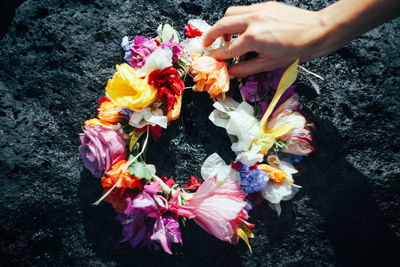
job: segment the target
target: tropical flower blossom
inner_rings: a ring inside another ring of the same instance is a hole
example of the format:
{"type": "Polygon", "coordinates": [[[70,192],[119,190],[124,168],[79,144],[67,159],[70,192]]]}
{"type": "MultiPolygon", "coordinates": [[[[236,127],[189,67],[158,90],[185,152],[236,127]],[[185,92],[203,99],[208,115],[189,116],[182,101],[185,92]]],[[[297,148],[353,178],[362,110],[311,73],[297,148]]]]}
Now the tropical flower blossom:
{"type": "Polygon", "coordinates": [[[175,63],[179,62],[179,57],[181,56],[184,49],[184,46],[181,45],[173,41],[174,40],[174,36],[172,36],[170,40],[166,42],[160,44],[160,48],[164,49],[167,48],[171,50],[172,52],[172,62],[175,63]]]}
{"type": "Polygon", "coordinates": [[[126,107],[131,109],[140,108],[147,106],[151,104],[156,100],[157,96],[157,90],[152,86],[148,84],[148,76],[143,79],[136,75],[136,73],[134,69],[130,67],[125,63],[116,66],[117,70],[112,79],[109,79],[106,88],[106,93],[109,98],[115,103],[120,106],[126,107]]]}
{"type": "MultiPolygon", "coordinates": [[[[182,41],[182,43],[181,43],[185,48],[187,55],[191,55],[195,53],[199,54],[203,54],[202,53],[204,49],[203,44],[205,34],[211,29],[211,25],[210,25],[206,22],[204,20],[198,19],[193,19],[188,21],[188,25],[190,25],[192,29],[197,32],[195,35],[198,35],[199,32],[203,33],[200,36],[190,37],[182,41]]],[[[211,45],[209,49],[213,49],[217,48],[221,46],[221,39],[217,37],[217,40],[211,45]]]]}
{"type": "Polygon", "coordinates": [[[269,174],[269,178],[275,182],[281,185],[282,185],[284,180],[288,178],[287,174],[285,172],[266,164],[259,164],[257,167],[257,169],[269,174]]]}
{"type": "Polygon", "coordinates": [[[185,187],[184,185],[185,189],[195,191],[201,186],[201,181],[197,179],[193,176],[191,176],[191,181],[186,182],[185,187]]]}
{"type": "MultiPolygon", "coordinates": [[[[135,198],[138,192],[129,188],[114,188],[108,195],[104,200],[107,202],[111,203],[114,209],[117,213],[123,213],[127,206],[126,198],[131,198],[131,199],[135,198]]],[[[105,187],[103,193],[106,194],[111,188],[112,187],[105,187]]]]}
{"type": "Polygon", "coordinates": [[[126,152],[124,139],[118,132],[99,126],[92,126],[84,125],[84,133],[79,134],[81,144],[79,148],[79,152],[83,160],[85,167],[96,177],[101,177],[105,171],[109,169],[111,165],[120,160],[125,159],[125,154],[126,152]]]}
{"type": "Polygon", "coordinates": [[[235,101],[233,99],[227,98],[227,100],[214,102],[213,106],[217,109],[210,114],[209,119],[217,126],[222,127],[226,129],[228,134],[235,135],[238,139],[238,141],[234,147],[237,152],[242,151],[248,151],[250,146],[252,142],[258,138],[260,133],[258,126],[258,121],[253,115],[253,107],[247,103],[243,102],[239,104],[235,101]]]}
{"type": "Polygon", "coordinates": [[[145,64],[146,60],[150,55],[157,47],[157,43],[153,40],[150,40],[143,36],[137,36],[131,41],[128,40],[128,37],[125,36],[122,41],[121,45],[125,52],[125,60],[128,61],[133,68],[140,68],[145,64]],[[131,54],[129,56],[128,50],[131,54]]]}
{"type": "Polygon", "coordinates": [[[285,142],[286,146],[282,148],[282,152],[298,156],[304,156],[310,154],[314,149],[311,143],[312,139],[311,132],[308,128],[306,118],[300,113],[295,110],[301,106],[297,99],[297,95],[294,95],[288,99],[274,112],[272,118],[267,122],[266,130],[274,133],[275,138],[278,138],[285,142]]]}
{"type": "Polygon", "coordinates": [[[120,121],[120,115],[119,113],[121,109],[119,106],[114,103],[110,101],[106,101],[102,102],[99,109],[98,110],[98,116],[101,121],[104,121],[110,123],[116,123],[120,121]]]}
{"type": "Polygon", "coordinates": [[[144,77],[150,75],[153,71],[158,70],[163,70],[168,67],[172,66],[172,61],[173,53],[170,48],[166,47],[167,48],[158,48],[150,55],[146,61],[145,65],[141,68],[136,70],[137,75],[140,77],[144,77]]]}
{"type": "Polygon", "coordinates": [[[167,112],[173,109],[177,96],[180,96],[184,90],[185,86],[182,80],[180,79],[176,69],[172,67],[168,67],[161,71],[157,70],[153,71],[149,76],[149,81],[148,79],[149,84],[154,86],[157,88],[157,92],[158,97],[162,102],[167,103],[167,112]]]}
{"type": "Polygon", "coordinates": [[[198,37],[202,36],[202,33],[200,29],[196,28],[194,28],[191,24],[187,24],[186,26],[185,24],[185,33],[188,38],[191,38],[198,37]]]}
{"type": "Polygon", "coordinates": [[[107,129],[112,129],[112,124],[109,123],[105,121],[101,121],[97,118],[93,118],[93,119],[88,120],[84,122],[85,125],[90,126],[100,126],[107,129]]]}
{"type": "Polygon", "coordinates": [[[214,153],[208,157],[204,162],[201,168],[201,174],[203,179],[205,180],[210,178],[211,177],[216,177],[217,184],[219,184],[223,183],[227,181],[239,181],[240,177],[238,172],[231,168],[231,166],[226,164],[224,160],[216,153],[214,153]]]}
{"type": "Polygon", "coordinates": [[[172,197],[169,203],[171,211],[180,216],[191,218],[205,230],[221,240],[235,244],[239,241],[237,233],[238,227],[242,222],[248,219],[248,214],[244,209],[247,203],[244,199],[246,194],[239,189],[239,183],[235,181],[226,182],[218,186],[216,177],[210,177],[203,183],[192,197],[186,201],[186,206],[182,206],[178,204],[179,191],[172,197]]]}
{"type": "Polygon", "coordinates": [[[240,189],[244,190],[247,194],[249,194],[260,191],[265,188],[269,179],[269,177],[268,173],[264,172],[259,169],[250,169],[250,167],[246,165],[242,165],[238,170],[240,173],[241,180],[240,185],[240,189]]]}
{"type": "MultiPolygon", "coordinates": [[[[239,152],[237,155],[236,160],[237,161],[239,161],[244,164],[248,166],[252,166],[258,162],[260,162],[263,160],[264,156],[264,155],[259,153],[261,149],[261,147],[257,145],[252,145],[250,150],[248,151],[239,152]]],[[[237,147],[237,143],[235,143],[232,145],[232,149],[234,152],[238,152],[237,147]]]]}
{"type": "Polygon", "coordinates": [[[169,216],[163,217],[158,217],[156,221],[151,235],[150,240],[159,242],[166,253],[172,254],[171,247],[171,243],[178,243],[182,244],[182,239],[178,221],[172,217],[169,216]]]}
{"type": "Polygon", "coordinates": [[[195,85],[192,90],[199,91],[205,91],[209,93],[211,98],[217,97],[220,93],[224,98],[226,93],[229,89],[229,85],[230,81],[229,76],[227,65],[225,62],[218,61],[212,57],[206,56],[193,56],[193,63],[191,67],[194,73],[193,81],[197,83],[195,85]]]}
{"type": "Polygon", "coordinates": [[[139,110],[135,110],[131,116],[129,122],[129,124],[135,127],[136,128],[142,128],[148,125],[154,126],[158,125],[163,128],[167,128],[168,119],[166,115],[165,117],[162,110],[158,108],[154,109],[149,108],[151,107],[146,107],[139,110]]]}
{"type": "Polygon", "coordinates": [[[178,221],[172,217],[163,215],[166,210],[166,203],[157,193],[161,188],[160,183],[156,182],[150,185],[146,185],[143,192],[141,192],[135,199],[127,198],[127,206],[124,212],[125,216],[120,215],[119,218],[122,224],[124,224],[123,231],[124,238],[122,242],[129,240],[131,246],[134,248],[139,245],[157,248],[159,243],[166,253],[172,254],[171,249],[171,243],[182,243],[181,234],[178,221]]]}
{"type": "MultiPolygon", "coordinates": [[[[282,76],[285,70],[284,68],[280,68],[272,71],[264,72],[255,74],[248,77],[245,83],[240,86],[240,89],[245,99],[250,102],[256,104],[255,116],[260,117],[264,114],[275,93],[277,89],[282,76]]],[[[291,85],[284,93],[281,97],[279,103],[283,103],[285,101],[294,94],[295,85],[291,85]]]]}
{"type": "Polygon", "coordinates": [[[110,170],[106,172],[104,177],[101,178],[101,184],[103,188],[112,188],[115,184],[116,188],[129,188],[131,189],[136,188],[142,191],[143,187],[141,181],[142,177],[138,177],[131,175],[126,167],[127,160],[120,160],[112,165],[110,170]]]}

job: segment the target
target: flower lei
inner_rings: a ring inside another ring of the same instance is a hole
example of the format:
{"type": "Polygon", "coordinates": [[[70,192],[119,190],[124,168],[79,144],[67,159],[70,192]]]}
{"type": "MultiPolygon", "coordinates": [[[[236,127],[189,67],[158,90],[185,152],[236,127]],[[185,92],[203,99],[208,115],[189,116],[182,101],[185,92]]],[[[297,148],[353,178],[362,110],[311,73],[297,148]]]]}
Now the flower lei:
{"type": "MultiPolygon", "coordinates": [[[[116,66],[117,70],[106,86],[106,95],[99,100],[98,118],[86,121],[80,136],[81,144],[79,150],[86,168],[96,177],[100,178],[104,193],[95,205],[104,200],[112,204],[118,214],[117,218],[123,226],[123,241],[128,241],[133,248],[145,246],[156,249],[162,247],[165,252],[171,253],[171,243],[182,243],[180,222],[191,218],[205,230],[221,240],[234,244],[238,243],[239,238],[243,239],[251,251],[248,238],[253,238],[252,229],[254,225],[248,222],[248,212],[265,198],[280,215],[280,201],[292,199],[300,187],[294,184],[292,175],[297,172],[292,164],[313,151],[310,127],[300,110],[300,105],[292,85],[297,76],[298,60],[286,69],[279,69],[254,75],[242,80],[240,88],[243,100],[240,104],[224,94],[229,90],[228,64],[204,55],[202,44],[204,35],[211,27],[204,21],[196,19],[189,21],[185,28],[187,38],[180,43],[178,33],[168,24],[159,27],[157,38],[151,39],[137,35],[132,41],[127,37],[123,38],[121,45],[125,52],[125,63],[116,66]],[[229,165],[216,153],[209,156],[202,165],[201,171],[202,181],[193,177],[182,187],[176,184],[173,179],[157,176],[155,166],[145,163],[144,154],[150,135],[156,142],[160,137],[162,128],[166,129],[169,123],[179,117],[185,85],[181,78],[190,73],[195,83],[193,90],[208,92],[214,101],[215,109],[208,118],[217,126],[225,128],[233,143],[232,148],[237,158],[229,165]]],[[[221,41],[217,39],[212,48],[222,46],[221,41]]]]}

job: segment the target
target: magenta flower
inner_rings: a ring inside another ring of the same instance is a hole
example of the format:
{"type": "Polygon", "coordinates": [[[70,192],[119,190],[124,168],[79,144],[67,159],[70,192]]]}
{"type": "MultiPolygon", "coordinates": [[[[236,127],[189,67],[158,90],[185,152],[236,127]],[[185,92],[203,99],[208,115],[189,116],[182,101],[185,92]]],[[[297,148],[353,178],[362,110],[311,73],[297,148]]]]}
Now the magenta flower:
{"type": "Polygon", "coordinates": [[[160,243],[165,252],[172,254],[171,249],[171,243],[182,243],[182,239],[178,221],[171,217],[158,217],[155,223],[152,234],[149,238],[153,241],[156,241],[160,243]]]}
{"type": "Polygon", "coordinates": [[[116,131],[98,126],[91,126],[85,125],[84,129],[84,133],[79,134],[81,144],[79,147],[79,152],[83,160],[85,167],[96,177],[101,177],[106,170],[107,172],[112,164],[120,160],[125,159],[126,147],[124,140],[121,134],[116,131]]]}
{"type": "Polygon", "coordinates": [[[176,202],[178,193],[173,196],[169,202],[170,210],[180,216],[191,218],[205,230],[221,240],[234,244],[238,242],[237,230],[239,225],[247,219],[248,219],[248,214],[244,209],[247,203],[244,199],[247,194],[239,189],[239,185],[237,181],[231,181],[224,183],[221,185],[217,185],[216,177],[211,177],[206,180],[192,197],[186,201],[186,206],[181,206],[176,202]]]}
{"type": "Polygon", "coordinates": [[[177,43],[173,42],[174,36],[172,36],[170,40],[167,42],[159,44],[162,49],[168,48],[172,51],[173,55],[172,59],[173,61],[173,63],[179,62],[179,57],[181,56],[183,49],[184,51],[184,46],[181,45],[177,43]]]}
{"type": "Polygon", "coordinates": [[[172,254],[171,249],[171,243],[182,243],[181,234],[178,221],[171,217],[165,216],[166,208],[166,200],[163,200],[157,193],[161,188],[160,184],[157,182],[150,185],[146,185],[143,192],[141,192],[135,199],[127,198],[127,207],[124,212],[125,215],[120,215],[117,217],[123,225],[123,234],[124,238],[121,242],[129,241],[130,245],[134,248],[140,245],[141,247],[146,246],[157,250],[161,246],[165,252],[172,254]]]}
{"type": "Polygon", "coordinates": [[[150,40],[143,36],[136,36],[134,40],[132,41],[132,45],[129,47],[132,57],[128,59],[129,63],[130,63],[131,67],[136,67],[140,68],[141,67],[145,64],[146,60],[150,55],[153,51],[155,51],[157,47],[157,43],[153,40],[150,40]]]}

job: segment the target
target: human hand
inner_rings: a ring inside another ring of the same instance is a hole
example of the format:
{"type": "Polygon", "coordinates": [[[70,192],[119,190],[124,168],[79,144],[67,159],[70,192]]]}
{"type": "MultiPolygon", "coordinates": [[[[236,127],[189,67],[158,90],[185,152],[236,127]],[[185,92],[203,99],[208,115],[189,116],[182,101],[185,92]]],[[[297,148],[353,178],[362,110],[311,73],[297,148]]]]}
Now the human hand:
{"type": "Polygon", "coordinates": [[[260,72],[288,66],[298,58],[303,62],[322,55],[323,51],[316,49],[322,35],[324,26],[318,12],[306,10],[271,1],[269,2],[247,6],[231,7],[227,10],[224,17],[216,23],[206,35],[204,41],[204,46],[208,48],[220,35],[228,43],[220,48],[210,51],[209,55],[217,59],[222,60],[240,56],[248,52],[253,51],[258,53],[258,57],[240,62],[231,66],[230,71],[230,75],[236,77],[243,77],[260,72]],[[232,40],[232,34],[239,34],[238,38],[232,40]]]}

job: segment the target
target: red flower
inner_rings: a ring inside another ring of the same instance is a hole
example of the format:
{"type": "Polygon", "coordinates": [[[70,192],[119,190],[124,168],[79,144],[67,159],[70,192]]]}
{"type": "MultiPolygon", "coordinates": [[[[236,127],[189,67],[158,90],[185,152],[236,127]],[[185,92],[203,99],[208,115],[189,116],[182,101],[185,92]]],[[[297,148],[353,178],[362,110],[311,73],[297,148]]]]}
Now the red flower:
{"type": "Polygon", "coordinates": [[[172,109],[176,100],[176,96],[180,96],[183,91],[185,86],[182,80],[180,79],[176,69],[172,67],[167,67],[163,71],[157,70],[153,71],[149,76],[148,83],[156,87],[158,91],[158,97],[162,102],[167,103],[167,113],[172,109]]]}
{"type": "Polygon", "coordinates": [[[202,32],[198,29],[196,28],[192,28],[194,27],[190,24],[186,24],[188,25],[185,25],[185,33],[187,37],[192,38],[197,37],[198,35],[198,37],[202,36],[202,32]]]}
{"type": "Polygon", "coordinates": [[[165,184],[171,188],[172,186],[176,184],[175,181],[171,178],[169,179],[165,176],[161,176],[160,178],[162,179],[165,184]]]}
{"type": "Polygon", "coordinates": [[[191,181],[186,182],[185,187],[186,189],[195,191],[196,190],[201,186],[201,184],[200,180],[197,179],[193,176],[191,176],[191,181]]]}
{"type": "Polygon", "coordinates": [[[99,99],[99,105],[101,106],[102,103],[105,102],[111,101],[110,98],[106,97],[108,96],[103,96],[103,97],[99,99]]]}
{"type": "MultiPolygon", "coordinates": [[[[149,126],[151,137],[152,135],[153,140],[157,142],[160,139],[161,135],[161,127],[158,125],[154,125],[156,126],[149,126]]],[[[147,130],[147,126],[140,128],[134,128],[138,131],[145,132],[147,130]]]]}

